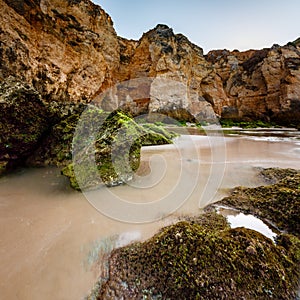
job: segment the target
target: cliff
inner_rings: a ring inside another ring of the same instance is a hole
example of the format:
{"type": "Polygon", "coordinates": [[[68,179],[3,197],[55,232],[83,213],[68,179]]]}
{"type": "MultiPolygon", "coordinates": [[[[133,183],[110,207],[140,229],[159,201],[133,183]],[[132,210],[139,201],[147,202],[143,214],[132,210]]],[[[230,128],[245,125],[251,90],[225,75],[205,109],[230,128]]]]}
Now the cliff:
{"type": "MultiPolygon", "coordinates": [[[[1,63],[0,70],[0,81],[4,81],[8,76],[13,76],[33,87],[45,101],[72,102],[89,102],[108,88],[119,82],[144,77],[150,78],[148,89],[154,86],[153,92],[148,92],[142,101],[134,101],[117,94],[119,106],[127,107],[135,114],[152,111],[164,113],[179,119],[213,119],[215,115],[240,120],[261,119],[267,121],[275,121],[286,125],[299,123],[300,105],[299,41],[282,47],[274,45],[271,49],[251,50],[245,52],[221,50],[209,52],[205,57],[201,48],[193,44],[182,34],[174,34],[173,30],[165,25],[159,25],[143,35],[139,41],[127,40],[117,36],[111,18],[98,6],[87,0],[28,0],[20,1],[0,0],[1,4],[0,33],[1,37],[0,52],[1,63]],[[161,96],[164,85],[156,86],[157,82],[153,78],[179,82],[188,87],[189,92],[184,94],[176,84],[175,91],[161,96]]],[[[104,101],[101,97],[96,101],[104,101]]]]}
{"type": "Polygon", "coordinates": [[[244,52],[232,51],[212,51],[208,53],[207,60],[211,62],[218,75],[222,78],[223,88],[229,100],[229,106],[223,106],[222,111],[222,117],[225,118],[273,121],[280,124],[287,125],[299,125],[300,115],[300,55],[300,45],[297,41],[281,47],[274,44],[272,48],[259,50],[255,51],[251,50],[244,52]]]}
{"type": "Polygon", "coordinates": [[[1,17],[0,26],[1,44],[0,57],[1,61],[0,76],[1,81],[11,75],[33,86],[46,101],[58,101],[85,102],[89,100],[106,85],[111,84],[111,72],[119,65],[118,40],[111,19],[100,7],[87,0],[82,1],[36,0],[15,1],[1,0],[1,17]]]}

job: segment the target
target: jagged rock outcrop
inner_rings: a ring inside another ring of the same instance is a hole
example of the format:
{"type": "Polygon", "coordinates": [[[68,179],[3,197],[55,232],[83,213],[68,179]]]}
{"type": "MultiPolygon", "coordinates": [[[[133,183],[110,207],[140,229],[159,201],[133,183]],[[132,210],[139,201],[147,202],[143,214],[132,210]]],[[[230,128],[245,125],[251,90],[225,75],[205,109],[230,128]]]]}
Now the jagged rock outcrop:
{"type": "MultiPolygon", "coordinates": [[[[131,105],[131,109],[137,113],[146,111],[163,113],[178,119],[189,119],[195,117],[200,118],[211,119],[215,119],[215,113],[220,113],[223,105],[227,103],[227,98],[222,88],[222,83],[219,77],[213,69],[210,63],[206,61],[201,48],[193,44],[184,36],[180,34],[174,34],[173,30],[165,25],[157,25],[155,28],[144,34],[138,42],[132,41],[132,42],[121,40],[122,47],[126,49],[121,57],[120,66],[123,81],[138,78],[153,78],[147,82],[143,81],[134,85],[136,89],[145,92],[143,96],[144,102],[138,102],[134,105],[132,100],[124,98],[118,93],[119,105],[131,105]],[[148,88],[148,94],[144,91],[148,88]]],[[[134,94],[132,98],[137,97],[134,94]]]]}
{"type": "Polygon", "coordinates": [[[0,81],[4,81],[10,74],[34,87],[45,101],[74,102],[88,102],[95,100],[110,108],[120,106],[128,109],[134,114],[153,112],[160,112],[179,119],[215,119],[215,115],[238,120],[248,120],[259,119],[276,122],[287,125],[299,125],[300,103],[299,40],[282,47],[276,45],[269,49],[230,52],[226,50],[211,51],[205,57],[201,48],[193,44],[181,34],[174,34],[173,30],[165,25],[159,25],[143,35],[139,41],[127,40],[117,36],[111,18],[98,6],[87,0],[28,0],[20,1],[0,0],[1,19],[0,24],[0,81]],[[145,78],[152,78],[145,83],[130,82],[121,90],[110,91],[111,99],[101,92],[121,81],[145,78]],[[110,101],[116,101],[112,106],[110,101]]]}
{"type": "Polygon", "coordinates": [[[60,101],[83,102],[90,101],[93,96],[106,86],[112,84],[112,70],[119,65],[119,43],[111,19],[100,7],[87,0],[70,0],[66,1],[54,0],[19,0],[15,1],[1,0],[0,5],[1,16],[0,29],[0,59],[1,63],[0,70],[0,81],[4,81],[10,74],[33,86],[45,100],[51,101],[55,100],[60,101]]]}
{"type": "Polygon", "coordinates": [[[207,58],[213,65],[217,73],[221,76],[225,92],[228,97],[230,105],[222,107],[222,117],[227,118],[241,120],[257,120],[272,121],[286,125],[299,125],[300,115],[300,52],[299,43],[295,42],[282,47],[275,45],[271,49],[253,50],[242,52],[235,51],[231,52],[225,50],[221,51],[212,51],[208,53],[207,58]]]}

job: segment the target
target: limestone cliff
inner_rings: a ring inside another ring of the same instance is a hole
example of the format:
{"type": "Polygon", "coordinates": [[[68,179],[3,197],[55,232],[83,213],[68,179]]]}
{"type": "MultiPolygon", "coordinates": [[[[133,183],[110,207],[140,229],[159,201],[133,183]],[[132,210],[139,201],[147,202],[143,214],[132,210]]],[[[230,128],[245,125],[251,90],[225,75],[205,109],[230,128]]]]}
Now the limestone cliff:
{"type": "Polygon", "coordinates": [[[274,121],[283,125],[299,124],[300,120],[300,46],[298,41],[282,47],[275,45],[269,49],[264,49],[255,51],[251,50],[244,52],[235,51],[231,52],[225,50],[221,51],[212,51],[208,53],[207,60],[211,62],[215,70],[221,78],[223,83],[223,87],[229,101],[229,105],[222,108],[222,117],[234,119],[274,121]]]}
{"type": "MultiPolygon", "coordinates": [[[[111,18],[98,6],[87,0],[70,0],[66,1],[56,0],[0,0],[0,63],[0,81],[4,81],[11,75],[34,88],[45,102],[89,102],[95,99],[110,108],[115,106],[101,93],[119,82],[140,78],[151,78],[145,84],[134,86],[135,90],[143,91],[142,95],[132,94],[132,97],[126,97],[117,90],[114,96],[117,105],[129,109],[134,114],[149,112],[162,112],[178,119],[211,119],[219,116],[241,120],[260,119],[274,121],[284,124],[299,124],[300,108],[299,67],[300,63],[299,40],[282,47],[276,45],[269,49],[230,52],[226,50],[212,51],[205,55],[200,47],[193,44],[181,34],[174,34],[173,30],[165,25],[159,25],[143,35],[139,41],[127,40],[117,36],[111,18]],[[171,86],[165,82],[171,82],[171,86]]],[[[133,87],[124,86],[127,91],[133,87]]]]}
{"type": "Polygon", "coordinates": [[[51,101],[55,100],[60,101],[84,102],[88,101],[103,88],[112,83],[112,70],[119,65],[119,43],[110,17],[98,6],[87,0],[70,0],[66,1],[54,0],[0,0],[1,17],[0,26],[0,58],[1,62],[0,71],[0,81],[11,75],[17,77],[34,87],[45,100],[51,101]]]}
{"type": "Polygon", "coordinates": [[[135,78],[152,78],[149,82],[149,87],[148,102],[146,98],[143,106],[139,107],[140,103],[128,103],[128,100],[120,98],[118,103],[122,106],[128,104],[134,113],[144,112],[146,107],[146,112],[160,112],[169,115],[178,119],[187,119],[195,117],[200,118],[211,119],[215,118],[215,112],[220,115],[223,105],[227,105],[227,97],[222,87],[222,82],[210,63],[205,58],[201,48],[193,44],[184,36],[180,34],[174,34],[173,30],[165,25],[157,25],[155,28],[144,34],[138,42],[134,41],[127,41],[119,39],[121,45],[125,50],[121,56],[119,69],[121,72],[114,77],[120,80],[131,80],[135,78]]]}

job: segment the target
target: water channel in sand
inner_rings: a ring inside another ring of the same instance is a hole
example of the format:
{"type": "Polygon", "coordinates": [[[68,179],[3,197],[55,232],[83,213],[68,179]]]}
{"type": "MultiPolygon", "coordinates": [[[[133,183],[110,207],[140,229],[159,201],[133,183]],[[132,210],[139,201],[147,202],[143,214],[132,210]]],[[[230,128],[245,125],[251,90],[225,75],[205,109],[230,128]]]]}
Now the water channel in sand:
{"type": "MultiPolygon", "coordinates": [[[[213,202],[226,194],[227,189],[238,185],[251,186],[261,184],[256,167],[288,167],[300,169],[300,140],[291,136],[285,137],[265,138],[261,135],[255,136],[250,134],[250,136],[227,136],[224,140],[226,159],[223,164],[224,168],[220,168],[222,175],[218,191],[203,198],[203,191],[209,187],[207,179],[218,162],[211,159],[212,152],[205,136],[196,136],[192,138],[199,154],[200,173],[198,184],[183,205],[169,217],[151,223],[141,224],[133,224],[116,221],[98,212],[86,199],[83,194],[73,191],[68,187],[68,183],[60,174],[58,169],[54,168],[22,170],[0,179],[0,299],[44,300],[51,299],[63,300],[74,299],[82,299],[87,295],[99,275],[98,250],[108,251],[114,246],[121,246],[133,240],[148,238],[163,226],[171,223],[181,214],[195,214],[199,212],[199,206],[204,206],[212,195],[213,202]]],[[[159,181],[147,192],[134,186],[123,186],[114,188],[114,193],[135,203],[159,199],[167,187],[177,182],[179,161],[183,158],[175,155],[176,150],[169,146],[147,147],[142,149],[142,168],[140,175],[148,175],[147,179],[152,185],[153,177],[161,177],[159,181]],[[154,160],[151,165],[151,174],[147,163],[154,154],[163,157],[167,167],[162,174],[160,160],[154,160]]],[[[196,163],[192,157],[190,164],[196,163]]],[[[164,208],[161,213],[165,213],[164,208]]]]}

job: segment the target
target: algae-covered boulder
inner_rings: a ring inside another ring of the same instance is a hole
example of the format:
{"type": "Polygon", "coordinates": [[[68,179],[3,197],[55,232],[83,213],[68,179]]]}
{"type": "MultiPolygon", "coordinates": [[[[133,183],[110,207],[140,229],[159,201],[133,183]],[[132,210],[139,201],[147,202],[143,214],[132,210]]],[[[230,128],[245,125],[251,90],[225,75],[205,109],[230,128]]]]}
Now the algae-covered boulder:
{"type": "Polygon", "coordinates": [[[140,150],[142,145],[150,145],[167,144],[172,143],[171,137],[175,136],[165,130],[154,125],[150,127],[146,125],[143,126],[138,124],[127,114],[119,110],[113,112],[110,114],[91,106],[81,115],[73,141],[73,162],[67,166],[62,170],[62,174],[69,178],[72,187],[78,190],[96,188],[103,183],[108,186],[113,186],[123,184],[131,180],[135,171],[138,169],[140,161],[140,150]]]}
{"type": "Polygon", "coordinates": [[[97,293],[97,299],[173,299],[270,299],[295,299],[299,277],[299,269],[300,257],[299,252],[300,242],[295,236],[281,235],[278,239],[277,244],[255,231],[242,228],[231,229],[223,217],[214,213],[208,213],[193,221],[182,221],[163,229],[157,234],[146,242],[133,244],[113,251],[110,260],[109,276],[97,293]]]}
{"type": "Polygon", "coordinates": [[[246,213],[251,213],[266,221],[270,221],[281,230],[291,233],[300,237],[300,171],[289,169],[280,169],[273,168],[269,169],[261,170],[261,175],[269,182],[274,182],[270,185],[257,187],[254,188],[238,187],[232,190],[231,195],[223,199],[219,204],[236,208],[246,213]]]}
{"type": "Polygon", "coordinates": [[[144,133],[141,138],[142,145],[144,146],[153,145],[157,145],[168,144],[172,143],[172,139],[178,136],[176,133],[169,131],[162,126],[164,125],[158,125],[151,123],[144,123],[146,124],[142,124],[143,130],[144,128],[144,133]]]}
{"type": "Polygon", "coordinates": [[[9,169],[24,163],[25,159],[32,153],[47,130],[49,126],[47,109],[41,100],[39,94],[31,87],[11,77],[0,84],[0,162],[0,174],[9,169]]]}

